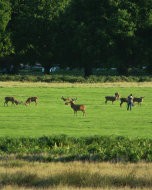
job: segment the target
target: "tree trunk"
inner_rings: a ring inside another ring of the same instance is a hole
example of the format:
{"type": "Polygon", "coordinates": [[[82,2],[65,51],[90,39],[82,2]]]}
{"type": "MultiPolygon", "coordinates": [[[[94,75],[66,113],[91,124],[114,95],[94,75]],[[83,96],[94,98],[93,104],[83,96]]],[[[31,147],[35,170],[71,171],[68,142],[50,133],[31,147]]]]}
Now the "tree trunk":
{"type": "Polygon", "coordinates": [[[148,74],[152,74],[152,65],[150,64],[149,64],[146,69],[146,70],[148,74]]]}
{"type": "Polygon", "coordinates": [[[48,64],[44,65],[44,74],[50,74],[50,65],[46,65],[48,64]]]}
{"type": "Polygon", "coordinates": [[[93,74],[92,72],[92,68],[89,66],[88,66],[84,68],[84,77],[87,77],[93,74]]]}
{"type": "Polygon", "coordinates": [[[127,66],[125,67],[126,66],[121,66],[121,64],[119,68],[118,66],[118,73],[121,75],[128,76],[128,70],[127,66]]]}

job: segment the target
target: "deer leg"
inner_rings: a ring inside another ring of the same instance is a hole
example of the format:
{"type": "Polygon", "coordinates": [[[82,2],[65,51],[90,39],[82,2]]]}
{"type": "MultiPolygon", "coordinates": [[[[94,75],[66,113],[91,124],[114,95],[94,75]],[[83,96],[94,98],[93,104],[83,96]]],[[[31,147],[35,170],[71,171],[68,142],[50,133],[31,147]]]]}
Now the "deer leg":
{"type": "Polygon", "coordinates": [[[83,116],[87,115],[86,114],[84,110],[83,112],[83,116]]]}
{"type": "Polygon", "coordinates": [[[4,105],[4,106],[7,105],[8,106],[7,102],[5,100],[4,105]]]}

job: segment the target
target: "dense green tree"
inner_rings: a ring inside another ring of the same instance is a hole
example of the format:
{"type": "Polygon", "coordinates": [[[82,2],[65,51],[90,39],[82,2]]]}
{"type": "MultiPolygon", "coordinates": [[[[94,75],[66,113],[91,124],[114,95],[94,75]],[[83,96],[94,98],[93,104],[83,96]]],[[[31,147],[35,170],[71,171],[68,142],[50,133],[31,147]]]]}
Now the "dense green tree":
{"type": "MultiPolygon", "coordinates": [[[[134,67],[140,65],[138,58],[137,47],[138,49],[138,40],[136,34],[138,30],[138,26],[140,22],[140,7],[136,1],[127,0],[115,0],[101,1],[97,0],[93,1],[89,0],[73,0],[60,21],[59,31],[63,32],[58,32],[59,36],[59,46],[60,51],[59,55],[59,63],[62,59],[62,65],[67,65],[73,67],[80,67],[85,69],[85,76],[90,75],[93,67],[96,67],[101,65],[105,67],[117,67],[120,74],[127,74],[130,67],[134,67]]],[[[146,16],[144,20],[145,22],[146,16]]]]}
{"type": "Polygon", "coordinates": [[[10,33],[7,29],[8,24],[11,18],[11,7],[9,1],[1,0],[0,3],[0,57],[1,57],[11,54],[13,50],[12,51],[12,46],[10,37],[10,33]]]}
{"type": "Polygon", "coordinates": [[[50,67],[53,63],[54,49],[55,43],[56,29],[55,31],[56,25],[56,20],[58,19],[60,12],[62,12],[67,3],[67,0],[57,0],[59,1],[54,0],[50,1],[51,0],[27,0],[25,1],[21,0],[17,2],[19,3],[14,4],[13,15],[13,19],[11,24],[13,32],[13,38],[16,50],[16,51],[21,58],[26,62],[33,63],[37,61],[41,62],[44,65],[46,73],[48,73],[50,67]]]}
{"type": "Polygon", "coordinates": [[[136,57],[141,66],[147,66],[147,71],[152,74],[152,63],[151,65],[152,59],[152,22],[152,0],[148,0],[142,1],[141,0],[137,2],[137,4],[139,8],[138,26],[138,28],[136,33],[137,43],[137,55],[136,57]]]}
{"type": "Polygon", "coordinates": [[[120,74],[127,75],[130,68],[137,67],[147,66],[149,72],[152,72],[151,59],[152,61],[152,0],[68,0],[0,0],[0,53],[1,63],[6,66],[13,64],[14,68],[18,66],[19,62],[23,62],[31,64],[35,64],[35,62],[40,62],[45,68],[45,72],[49,74],[49,69],[53,64],[58,64],[62,67],[80,68],[84,69],[85,76],[92,74],[92,68],[102,66],[107,68],[110,67],[117,67],[120,74]]]}
{"type": "Polygon", "coordinates": [[[112,43],[110,37],[106,32],[107,26],[107,5],[106,1],[93,0],[76,0],[78,1],[73,0],[63,16],[61,20],[60,29],[58,30],[62,31],[60,34],[60,38],[61,43],[59,44],[61,47],[60,51],[61,57],[65,64],[71,67],[79,67],[84,68],[85,76],[89,76],[92,72],[92,68],[97,66],[106,60],[107,53],[107,49],[110,45],[112,43]]]}
{"type": "Polygon", "coordinates": [[[10,72],[11,70],[10,71],[12,61],[11,60],[12,54],[14,54],[14,51],[11,39],[11,32],[8,28],[9,22],[11,19],[11,5],[9,1],[1,0],[0,3],[0,67],[1,69],[5,68],[4,72],[10,72]]]}

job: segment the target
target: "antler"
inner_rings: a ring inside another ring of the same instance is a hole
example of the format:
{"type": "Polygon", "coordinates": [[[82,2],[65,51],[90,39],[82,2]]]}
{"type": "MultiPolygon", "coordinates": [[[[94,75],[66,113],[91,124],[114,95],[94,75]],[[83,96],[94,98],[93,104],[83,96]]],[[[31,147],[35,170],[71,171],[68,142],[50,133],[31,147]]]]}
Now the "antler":
{"type": "Polygon", "coordinates": [[[73,102],[77,100],[77,96],[76,98],[71,98],[71,102],[72,100],[73,102]]]}

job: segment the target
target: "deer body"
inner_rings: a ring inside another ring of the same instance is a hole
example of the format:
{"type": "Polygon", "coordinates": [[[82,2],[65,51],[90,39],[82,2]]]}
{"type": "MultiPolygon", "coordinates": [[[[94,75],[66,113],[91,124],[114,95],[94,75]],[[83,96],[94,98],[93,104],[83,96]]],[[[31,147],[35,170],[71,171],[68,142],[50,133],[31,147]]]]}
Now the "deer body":
{"type": "Polygon", "coordinates": [[[120,107],[122,107],[122,105],[124,102],[128,103],[128,98],[120,98],[120,107]]]}
{"type": "Polygon", "coordinates": [[[30,97],[26,100],[25,105],[29,104],[29,106],[31,102],[35,102],[35,105],[37,105],[37,103],[38,97],[30,97]]]}
{"type": "Polygon", "coordinates": [[[111,101],[113,105],[113,102],[117,100],[118,98],[119,100],[119,94],[117,93],[115,93],[115,96],[107,96],[106,95],[105,100],[106,105],[108,101],[111,101]]]}
{"type": "Polygon", "coordinates": [[[142,101],[143,103],[143,98],[145,97],[139,97],[141,98],[134,97],[133,99],[133,103],[137,102],[137,103],[141,105],[142,101]]]}
{"type": "Polygon", "coordinates": [[[82,111],[83,113],[83,117],[86,113],[85,112],[86,108],[85,105],[80,105],[76,104],[75,105],[73,101],[68,102],[70,103],[72,110],[73,108],[74,114],[75,115],[77,115],[77,111],[82,111]]]}
{"type": "Polygon", "coordinates": [[[19,104],[19,100],[18,102],[14,97],[5,97],[4,107],[6,104],[8,107],[8,102],[11,102],[13,106],[14,105],[18,105],[19,104]]]}

